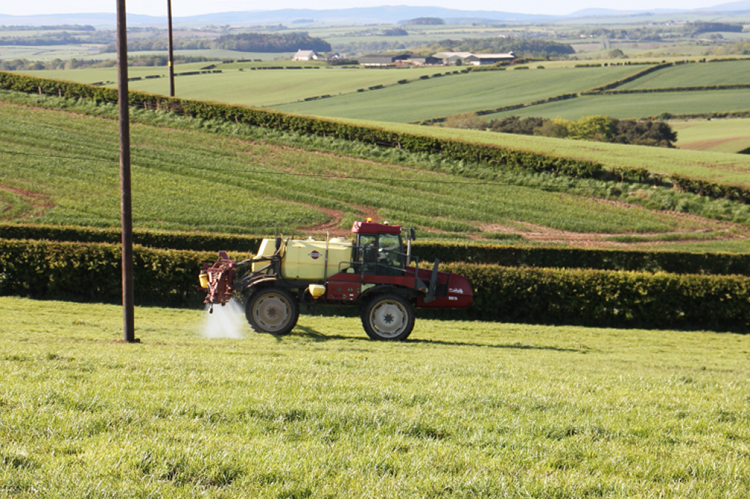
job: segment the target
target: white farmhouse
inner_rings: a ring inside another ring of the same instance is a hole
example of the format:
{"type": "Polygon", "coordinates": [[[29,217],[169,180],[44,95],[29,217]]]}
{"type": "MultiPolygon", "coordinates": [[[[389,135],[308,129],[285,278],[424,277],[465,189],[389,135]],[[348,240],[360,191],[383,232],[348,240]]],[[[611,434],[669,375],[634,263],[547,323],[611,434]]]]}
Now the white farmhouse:
{"type": "Polygon", "coordinates": [[[291,59],[294,61],[302,61],[317,60],[318,56],[316,52],[312,50],[298,50],[291,59]]]}

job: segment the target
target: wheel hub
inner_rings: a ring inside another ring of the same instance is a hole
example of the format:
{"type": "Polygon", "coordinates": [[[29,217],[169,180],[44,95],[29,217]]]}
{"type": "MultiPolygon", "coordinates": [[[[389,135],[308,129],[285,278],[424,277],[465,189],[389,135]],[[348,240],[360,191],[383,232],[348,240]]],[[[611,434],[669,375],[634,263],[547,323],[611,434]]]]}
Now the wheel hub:
{"type": "Polygon", "coordinates": [[[270,331],[275,331],[283,328],[286,324],[290,317],[290,305],[280,296],[271,294],[263,298],[256,303],[254,311],[255,320],[265,328],[270,331]]]}
{"type": "Polygon", "coordinates": [[[376,306],[372,311],[370,317],[372,326],[384,337],[392,337],[397,336],[407,327],[407,314],[400,304],[394,301],[384,301],[376,306]]]}

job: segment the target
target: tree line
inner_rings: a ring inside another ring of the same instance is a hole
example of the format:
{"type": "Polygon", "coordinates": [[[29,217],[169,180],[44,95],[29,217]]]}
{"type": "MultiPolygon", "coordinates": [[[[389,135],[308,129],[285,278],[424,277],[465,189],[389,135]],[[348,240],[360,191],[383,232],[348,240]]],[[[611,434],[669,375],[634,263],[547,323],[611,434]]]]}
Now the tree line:
{"type": "MultiPolygon", "coordinates": [[[[270,53],[293,52],[300,50],[313,50],[317,52],[328,52],[332,50],[329,43],[319,38],[310,37],[307,33],[300,33],[271,34],[257,33],[247,33],[232,35],[226,35],[213,39],[180,39],[174,40],[174,50],[195,50],[220,49],[247,52],[263,52],[270,53]]],[[[134,40],[128,42],[128,51],[167,51],[167,39],[152,39],[150,40],[134,40]]],[[[116,52],[116,44],[112,43],[105,48],[104,52],[116,52]]]]}
{"type": "Polygon", "coordinates": [[[537,117],[522,118],[513,116],[486,121],[473,113],[460,113],[448,117],[444,123],[446,127],[484,130],[496,132],[595,141],[613,143],[651,146],[673,148],[678,134],[665,121],[651,120],[618,119],[606,116],[588,116],[575,121],[537,117]]]}
{"type": "Polygon", "coordinates": [[[494,38],[485,38],[462,40],[445,40],[426,46],[431,52],[452,51],[479,53],[505,53],[513,51],[517,57],[526,58],[558,58],[576,53],[571,45],[544,39],[509,38],[492,37],[494,38]]]}

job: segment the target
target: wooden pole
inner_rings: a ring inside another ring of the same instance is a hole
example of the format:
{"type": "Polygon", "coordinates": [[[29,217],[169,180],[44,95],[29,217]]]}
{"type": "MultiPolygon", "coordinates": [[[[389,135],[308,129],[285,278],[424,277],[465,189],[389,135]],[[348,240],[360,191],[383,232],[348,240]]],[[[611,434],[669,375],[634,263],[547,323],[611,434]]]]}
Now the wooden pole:
{"type": "Polygon", "coordinates": [[[170,90],[169,97],[175,97],[174,74],[173,40],[172,15],[171,0],[167,0],[168,14],[168,66],[170,90]]]}
{"type": "Polygon", "coordinates": [[[117,46],[118,68],[118,92],[120,151],[121,216],[122,232],[122,293],[124,341],[130,343],[137,342],[134,333],[134,299],[133,276],[133,250],[131,188],[130,147],[129,123],[127,48],[126,8],[124,0],[117,0],[117,46]]]}

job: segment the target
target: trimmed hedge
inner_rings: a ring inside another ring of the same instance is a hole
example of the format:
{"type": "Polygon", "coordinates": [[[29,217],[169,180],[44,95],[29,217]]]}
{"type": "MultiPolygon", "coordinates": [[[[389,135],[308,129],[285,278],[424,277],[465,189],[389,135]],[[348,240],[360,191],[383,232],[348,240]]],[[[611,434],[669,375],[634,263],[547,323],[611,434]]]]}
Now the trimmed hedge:
{"type": "Polygon", "coordinates": [[[475,288],[475,303],[469,315],[477,319],[522,322],[610,326],[732,330],[746,332],[750,329],[750,279],[744,277],[706,276],[584,270],[537,269],[523,269],[466,264],[453,264],[445,267],[451,271],[466,276],[475,288]]]}
{"type": "Polygon", "coordinates": [[[419,255],[422,262],[428,262],[438,258],[444,262],[465,262],[513,267],[528,267],[574,269],[591,269],[617,271],[661,272],[680,274],[738,275],[750,276],[750,254],[716,253],[665,252],[600,249],[545,247],[528,247],[438,242],[416,242],[413,247],[414,254],[419,255]]]}
{"type": "MultiPolygon", "coordinates": [[[[0,242],[0,294],[30,296],[43,298],[52,297],[111,303],[121,303],[121,250],[119,245],[92,243],[88,244],[42,241],[27,241],[7,240],[0,242]]],[[[134,246],[134,287],[136,302],[142,305],[195,306],[201,303],[197,276],[204,261],[215,261],[216,253],[150,249],[134,246]]]]}
{"type": "MultiPolygon", "coordinates": [[[[251,108],[243,106],[174,98],[138,92],[129,92],[129,104],[133,107],[168,111],[191,117],[235,122],[241,124],[362,142],[385,147],[402,148],[408,151],[441,154],[451,159],[486,162],[505,168],[530,171],[559,173],[574,177],[585,178],[593,177],[602,171],[602,165],[594,162],[553,156],[529,151],[517,150],[407,133],[387,131],[383,129],[251,108]]],[[[0,89],[65,97],[89,99],[98,102],[117,103],[117,91],[113,89],[57,80],[46,79],[4,72],[0,72],[0,89]]]]}
{"type": "MultiPolygon", "coordinates": [[[[198,251],[210,251],[215,252],[221,250],[247,252],[255,252],[262,241],[262,237],[230,234],[222,234],[155,231],[135,229],[133,233],[134,244],[153,248],[198,251]]],[[[120,244],[121,238],[121,230],[114,228],[97,228],[68,226],[0,224],[0,239],[19,239],[44,240],[89,243],[103,243],[120,244]]]]}
{"type": "MultiPolygon", "coordinates": [[[[419,256],[423,265],[438,258],[443,262],[466,262],[514,267],[532,267],[667,272],[681,274],[745,275],[750,277],[750,254],[724,253],[659,252],[627,250],[513,246],[490,244],[475,244],[435,241],[416,241],[413,245],[413,253],[419,256]]],[[[215,252],[221,250],[243,252],[256,252],[263,237],[229,234],[220,234],[134,230],[134,243],[152,248],[215,252]]],[[[121,237],[119,229],[107,229],[64,226],[0,224],[0,239],[27,239],[91,243],[93,242],[119,244],[121,237]]]]}
{"type": "MultiPolygon", "coordinates": [[[[465,312],[449,312],[454,316],[463,316],[476,319],[587,325],[730,329],[747,331],[750,326],[750,279],[743,277],[680,275],[585,270],[529,269],[459,263],[444,265],[443,269],[466,276],[475,290],[475,304],[465,312]]],[[[116,245],[7,240],[0,242],[0,294],[47,298],[62,298],[113,303],[121,301],[120,248],[116,245]]],[[[202,291],[198,286],[197,276],[203,262],[216,259],[211,253],[148,249],[136,246],[134,250],[134,281],[136,302],[143,305],[198,306],[202,301],[202,291]]]]}

